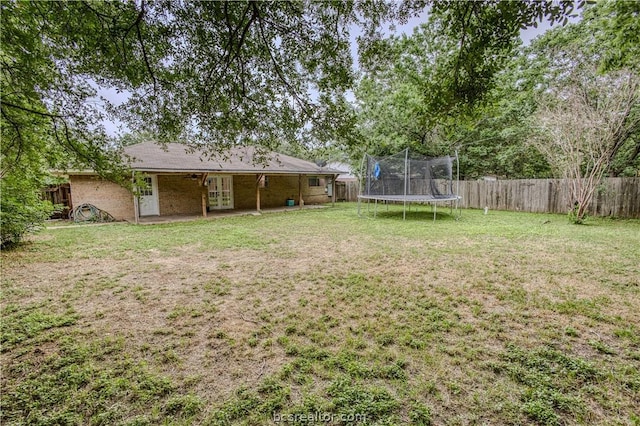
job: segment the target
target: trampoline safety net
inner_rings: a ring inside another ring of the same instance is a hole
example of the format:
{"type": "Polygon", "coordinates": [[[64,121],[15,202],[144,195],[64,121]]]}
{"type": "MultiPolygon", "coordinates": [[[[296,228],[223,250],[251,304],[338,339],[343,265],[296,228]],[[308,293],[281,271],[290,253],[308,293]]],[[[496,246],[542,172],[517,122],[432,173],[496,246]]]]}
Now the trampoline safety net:
{"type": "Polygon", "coordinates": [[[409,152],[406,150],[388,157],[378,158],[366,154],[363,173],[364,181],[362,194],[363,198],[376,198],[385,199],[385,196],[402,197],[406,196],[410,199],[418,200],[422,196],[426,201],[430,200],[456,198],[453,187],[453,161],[455,157],[446,156],[435,158],[412,158],[409,152]]]}
{"type": "MultiPolygon", "coordinates": [[[[363,178],[359,200],[380,200],[409,203],[414,202],[426,202],[434,205],[439,202],[455,202],[456,206],[460,198],[454,191],[453,180],[453,165],[455,160],[457,166],[457,152],[455,157],[448,156],[433,158],[429,158],[414,156],[407,149],[394,155],[378,158],[365,154],[362,173],[363,178]]],[[[405,210],[403,217],[407,216],[405,210]]]]}

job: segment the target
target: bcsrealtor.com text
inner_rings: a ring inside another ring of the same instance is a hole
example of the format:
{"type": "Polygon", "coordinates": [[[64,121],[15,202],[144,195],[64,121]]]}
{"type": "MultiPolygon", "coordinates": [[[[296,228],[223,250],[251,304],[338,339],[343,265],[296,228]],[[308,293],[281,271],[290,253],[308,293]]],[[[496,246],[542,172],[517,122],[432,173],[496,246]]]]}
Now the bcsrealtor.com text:
{"type": "Polygon", "coordinates": [[[346,422],[366,422],[366,415],[357,413],[345,414],[339,414],[327,412],[292,413],[277,413],[273,412],[272,419],[275,423],[323,423],[346,422]]]}

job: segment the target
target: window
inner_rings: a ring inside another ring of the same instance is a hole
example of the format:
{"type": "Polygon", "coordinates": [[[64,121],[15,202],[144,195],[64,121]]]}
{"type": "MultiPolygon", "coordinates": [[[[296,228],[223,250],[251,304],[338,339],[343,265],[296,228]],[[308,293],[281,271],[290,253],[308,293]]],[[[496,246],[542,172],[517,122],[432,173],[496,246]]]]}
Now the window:
{"type": "Polygon", "coordinates": [[[151,196],[153,195],[152,182],[152,178],[150,177],[145,177],[144,180],[146,187],[140,189],[140,195],[143,196],[151,196]]]}
{"type": "Polygon", "coordinates": [[[308,180],[309,187],[317,187],[321,186],[320,178],[316,176],[312,176],[314,177],[309,177],[308,180]]]}

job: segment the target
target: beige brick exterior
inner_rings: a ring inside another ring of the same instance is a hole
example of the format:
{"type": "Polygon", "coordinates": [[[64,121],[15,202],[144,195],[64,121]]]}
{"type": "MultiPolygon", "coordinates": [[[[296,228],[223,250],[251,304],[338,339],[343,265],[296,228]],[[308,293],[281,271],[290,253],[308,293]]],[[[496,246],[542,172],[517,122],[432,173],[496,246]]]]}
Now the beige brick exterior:
{"type": "Polygon", "coordinates": [[[303,197],[305,204],[309,205],[314,204],[323,204],[331,201],[331,197],[327,196],[326,187],[328,181],[326,176],[320,176],[320,187],[309,187],[309,176],[303,176],[302,187],[303,197]]]}
{"type": "Polygon", "coordinates": [[[195,215],[202,214],[202,200],[203,186],[201,186],[201,178],[200,174],[196,179],[191,179],[184,175],[158,175],[157,179],[158,183],[158,191],[160,216],[177,215],[195,215]]]}
{"type": "Polygon", "coordinates": [[[126,220],[130,221],[134,220],[134,205],[133,196],[131,192],[119,185],[102,179],[96,176],[74,175],[69,176],[70,184],[71,197],[74,207],[87,203],[91,204],[107,212],[113,216],[118,220],[126,220]]]}
{"type": "MultiPolygon", "coordinates": [[[[72,202],[76,205],[90,203],[108,212],[117,219],[131,221],[135,220],[133,196],[128,190],[114,183],[103,180],[95,176],[73,175],[70,177],[72,202]]],[[[161,174],[157,176],[159,208],[160,216],[183,215],[202,215],[202,197],[206,192],[206,187],[201,186],[201,175],[196,179],[187,178],[185,174],[161,174]]],[[[261,208],[269,208],[285,206],[287,199],[291,197],[297,206],[299,199],[299,181],[301,185],[302,194],[305,205],[331,202],[325,191],[325,177],[320,178],[320,187],[309,187],[309,176],[303,175],[300,180],[298,175],[268,175],[268,185],[260,190],[261,208]]],[[[250,175],[233,175],[233,187],[234,209],[239,210],[256,209],[256,174],[250,175]]]]}

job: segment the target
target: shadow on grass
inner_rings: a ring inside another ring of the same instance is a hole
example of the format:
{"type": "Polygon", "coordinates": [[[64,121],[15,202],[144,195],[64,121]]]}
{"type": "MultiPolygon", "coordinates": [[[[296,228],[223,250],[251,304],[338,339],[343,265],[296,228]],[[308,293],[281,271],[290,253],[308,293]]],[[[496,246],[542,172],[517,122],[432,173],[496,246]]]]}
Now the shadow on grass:
{"type": "MultiPolygon", "coordinates": [[[[403,207],[394,205],[388,206],[382,205],[378,207],[376,212],[375,207],[371,206],[367,211],[366,205],[361,211],[361,217],[370,219],[391,220],[403,220],[403,207]]],[[[408,221],[418,221],[422,222],[429,221],[434,222],[434,213],[432,207],[424,206],[411,206],[411,209],[407,208],[404,219],[408,221]]],[[[459,220],[461,212],[454,209],[452,210],[448,207],[441,207],[436,209],[435,217],[435,221],[448,221],[450,222],[459,220]]]]}

